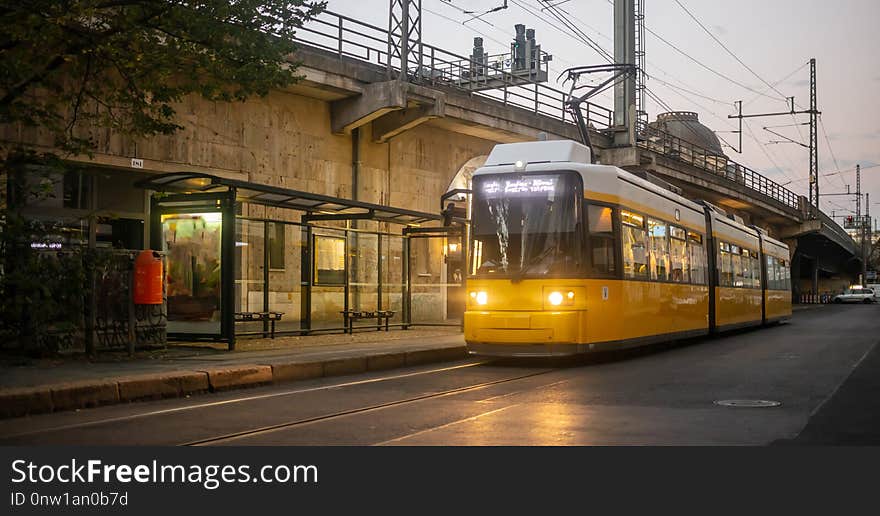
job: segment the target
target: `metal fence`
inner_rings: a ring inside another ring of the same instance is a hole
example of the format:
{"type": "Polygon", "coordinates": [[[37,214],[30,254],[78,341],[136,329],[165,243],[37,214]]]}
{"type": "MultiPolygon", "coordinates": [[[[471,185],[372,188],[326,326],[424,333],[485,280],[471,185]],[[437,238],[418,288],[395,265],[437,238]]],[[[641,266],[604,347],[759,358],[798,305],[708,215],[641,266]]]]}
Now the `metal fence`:
{"type": "Polygon", "coordinates": [[[25,310],[7,312],[0,326],[0,350],[7,349],[14,352],[52,352],[67,353],[122,350],[132,351],[146,347],[166,346],[167,305],[135,305],[132,295],[133,268],[137,250],[65,248],[57,250],[41,250],[32,255],[30,265],[34,284],[26,284],[20,281],[5,287],[14,290],[20,298],[31,299],[31,307],[25,310]]]}

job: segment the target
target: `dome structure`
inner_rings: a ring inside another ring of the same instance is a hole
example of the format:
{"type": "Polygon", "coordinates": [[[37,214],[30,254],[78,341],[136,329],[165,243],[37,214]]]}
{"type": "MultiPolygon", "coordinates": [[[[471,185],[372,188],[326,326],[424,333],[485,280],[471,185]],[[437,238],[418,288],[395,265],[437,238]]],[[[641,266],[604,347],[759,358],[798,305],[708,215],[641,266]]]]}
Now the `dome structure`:
{"type": "Polygon", "coordinates": [[[712,130],[699,122],[698,114],[694,112],[680,111],[676,111],[658,114],[656,121],[650,123],[649,126],[708,150],[710,155],[725,156],[719,139],[712,130]]]}

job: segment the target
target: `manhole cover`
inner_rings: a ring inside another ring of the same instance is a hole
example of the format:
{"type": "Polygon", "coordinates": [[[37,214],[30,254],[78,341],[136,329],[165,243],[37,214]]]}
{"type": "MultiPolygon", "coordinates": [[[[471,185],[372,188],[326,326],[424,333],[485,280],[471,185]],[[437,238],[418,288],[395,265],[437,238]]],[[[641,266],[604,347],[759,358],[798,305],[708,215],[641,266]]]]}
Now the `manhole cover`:
{"type": "Polygon", "coordinates": [[[713,402],[717,405],[732,407],[756,408],[775,407],[780,406],[781,402],[769,400],[722,400],[713,402]]]}

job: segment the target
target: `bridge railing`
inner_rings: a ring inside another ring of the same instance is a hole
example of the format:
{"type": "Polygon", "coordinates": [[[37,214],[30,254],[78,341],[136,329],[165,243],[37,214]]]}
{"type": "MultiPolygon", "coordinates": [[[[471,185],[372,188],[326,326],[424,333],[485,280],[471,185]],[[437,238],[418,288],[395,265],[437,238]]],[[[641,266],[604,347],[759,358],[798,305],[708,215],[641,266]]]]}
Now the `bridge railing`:
{"type": "MultiPolygon", "coordinates": [[[[418,83],[454,88],[498,101],[504,105],[523,109],[567,123],[574,123],[565,106],[568,94],[532,79],[532,74],[493,68],[490,73],[480,73],[491,66],[419,41],[418,51],[409,56],[407,70],[411,78],[418,83]]],[[[638,146],[715,174],[792,208],[799,209],[798,195],[757,172],[714,152],[653,127],[642,121],[638,127],[638,146]]],[[[297,39],[300,43],[334,53],[338,56],[352,58],[385,68],[389,66],[388,30],[329,11],[325,11],[299,28],[297,39]]],[[[613,110],[586,101],[581,108],[586,121],[591,128],[601,132],[613,126],[613,110]]],[[[400,61],[396,58],[391,60],[390,66],[395,74],[400,71],[400,61]]]]}
{"type": "MultiPolygon", "coordinates": [[[[569,94],[534,80],[532,71],[521,71],[492,68],[488,63],[480,63],[471,59],[419,41],[418,52],[409,55],[407,69],[410,76],[417,83],[449,87],[466,91],[474,95],[490,98],[509,106],[520,108],[568,123],[573,123],[564,103],[569,94]],[[482,69],[488,69],[492,73],[478,73],[482,69]]],[[[296,39],[302,44],[334,53],[341,58],[348,57],[383,67],[389,67],[388,30],[329,11],[325,11],[300,27],[296,39]]],[[[607,129],[612,125],[613,115],[612,110],[596,104],[584,103],[582,110],[586,120],[596,130],[607,129]]],[[[390,64],[395,76],[401,68],[399,58],[394,57],[390,64]]],[[[542,59],[537,59],[536,68],[546,74],[548,64],[542,59]]]]}
{"type": "Polygon", "coordinates": [[[763,175],[724,156],[654,127],[644,123],[639,123],[637,145],[658,154],[687,163],[736,183],[794,209],[799,209],[799,196],[795,193],[763,175]]]}

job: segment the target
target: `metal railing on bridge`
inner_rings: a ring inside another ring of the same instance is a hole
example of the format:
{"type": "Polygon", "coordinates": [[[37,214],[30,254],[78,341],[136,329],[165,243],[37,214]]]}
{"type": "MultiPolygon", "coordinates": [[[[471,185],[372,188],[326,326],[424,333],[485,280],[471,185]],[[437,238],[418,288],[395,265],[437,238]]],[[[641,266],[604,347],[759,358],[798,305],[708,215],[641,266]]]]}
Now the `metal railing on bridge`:
{"type": "Polygon", "coordinates": [[[691,165],[719,176],[779,202],[789,207],[796,209],[800,208],[798,195],[763,175],[724,156],[642,122],[638,126],[637,146],[691,165]]]}
{"type": "MultiPolygon", "coordinates": [[[[410,76],[418,83],[440,87],[450,87],[499,101],[506,106],[512,106],[568,123],[572,123],[571,116],[565,108],[565,101],[570,97],[567,93],[533,80],[530,71],[508,70],[493,65],[498,56],[490,56],[489,62],[477,62],[466,56],[462,56],[425,43],[419,42],[419,52],[409,56],[407,69],[410,76]]],[[[325,11],[299,28],[297,40],[303,44],[329,51],[340,57],[348,57],[367,62],[384,68],[388,66],[388,30],[328,11],[325,11]]],[[[613,116],[612,110],[596,104],[584,103],[582,108],[586,120],[596,130],[606,129],[612,126],[613,116]]],[[[400,71],[400,60],[396,58],[390,65],[395,74],[400,71]]],[[[535,66],[543,67],[546,73],[547,62],[538,58],[535,66]]]]}
{"type": "MultiPolygon", "coordinates": [[[[413,80],[426,85],[454,88],[501,102],[504,106],[511,106],[567,123],[575,124],[565,106],[568,94],[542,83],[531,80],[531,75],[506,70],[420,42],[419,51],[408,58],[407,72],[413,80]]],[[[690,142],[640,122],[638,128],[638,146],[715,174],[793,209],[800,209],[799,196],[776,182],[747,167],[690,142]]],[[[297,40],[302,44],[334,53],[339,57],[353,58],[384,68],[390,66],[395,74],[400,71],[399,58],[388,64],[388,30],[329,11],[325,11],[299,29],[297,40]]],[[[606,132],[613,125],[613,110],[585,101],[581,108],[590,128],[601,133],[606,132]]],[[[547,66],[544,60],[538,58],[536,66],[547,66]]]]}

